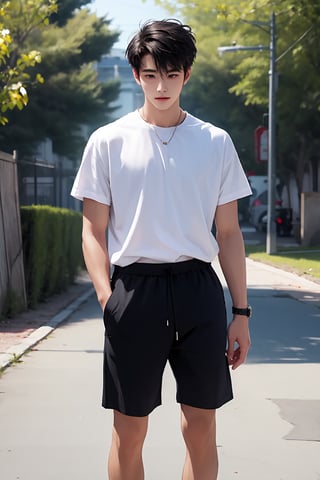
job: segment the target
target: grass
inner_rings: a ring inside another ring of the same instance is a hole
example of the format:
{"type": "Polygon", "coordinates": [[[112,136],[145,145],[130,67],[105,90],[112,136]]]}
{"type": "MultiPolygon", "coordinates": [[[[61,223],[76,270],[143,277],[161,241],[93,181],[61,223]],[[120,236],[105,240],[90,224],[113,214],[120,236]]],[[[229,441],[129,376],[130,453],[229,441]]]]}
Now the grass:
{"type": "Polygon", "coordinates": [[[18,355],[14,353],[11,358],[9,364],[4,367],[0,367],[0,377],[1,377],[8,366],[15,365],[23,362],[23,360],[21,358],[22,355],[18,355]]]}
{"type": "Polygon", "coordinates": [[[246,245],[246,253],[249,258],[295,273],[301,276],[305,276],[315,281],[320,283],[320,246],[316,247],[295,247],[279,248],[276,254],[269,255],[265,251],[265,246],[261,245],[256,246],[246,245]]]}

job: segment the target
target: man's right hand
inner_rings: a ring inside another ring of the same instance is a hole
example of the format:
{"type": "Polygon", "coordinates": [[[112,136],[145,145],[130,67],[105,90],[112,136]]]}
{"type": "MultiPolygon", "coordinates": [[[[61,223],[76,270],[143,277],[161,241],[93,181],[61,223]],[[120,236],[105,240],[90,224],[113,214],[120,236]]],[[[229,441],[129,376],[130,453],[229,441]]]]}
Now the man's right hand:
{"type": "Polygon", "coordinates": [[[112,293],[111,289],[110,292],[107,293],[99,297],[98,296],[99,300],[98,300],[102,310],[104,313],[105,308],[110,297],[112,293]]]}

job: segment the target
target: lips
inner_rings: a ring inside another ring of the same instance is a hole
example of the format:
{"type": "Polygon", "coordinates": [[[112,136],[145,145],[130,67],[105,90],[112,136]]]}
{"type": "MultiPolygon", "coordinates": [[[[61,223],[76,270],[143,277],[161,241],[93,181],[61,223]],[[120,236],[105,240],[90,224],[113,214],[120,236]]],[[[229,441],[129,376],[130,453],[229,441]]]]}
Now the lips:
{"type": "Polygon", "coordinates": [[[155,97],[155,99],[161,101],[168,100],[171,98],[169,97],[155,97]]]}

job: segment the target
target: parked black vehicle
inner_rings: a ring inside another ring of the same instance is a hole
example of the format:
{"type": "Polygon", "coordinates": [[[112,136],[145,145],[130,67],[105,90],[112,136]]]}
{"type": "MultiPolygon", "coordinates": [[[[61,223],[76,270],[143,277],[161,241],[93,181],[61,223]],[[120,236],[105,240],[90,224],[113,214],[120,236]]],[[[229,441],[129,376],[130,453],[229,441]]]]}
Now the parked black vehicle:
{"type": "MultiPolygon", "coordinates": [[[[285,236],[291,236],[293,227],[292,222],[292,209],[290,208],[277,207],[275,212],[275,216],[276,228],[277,235],[284,237],[285,236]]],[[[267,215],[265,215],[262,220],[263,230],[266,231],[267,225],[267,215]]]]}

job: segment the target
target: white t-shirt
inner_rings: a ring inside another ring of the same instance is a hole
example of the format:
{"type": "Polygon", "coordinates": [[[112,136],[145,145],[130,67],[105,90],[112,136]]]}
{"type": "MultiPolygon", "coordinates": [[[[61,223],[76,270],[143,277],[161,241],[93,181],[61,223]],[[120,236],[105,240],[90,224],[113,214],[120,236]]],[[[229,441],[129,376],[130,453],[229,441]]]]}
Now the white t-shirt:
{"type": "Polygon", "coordinates": [[[85,148],[81,164],[72,189],[71,195],[78,199],[89,198],[110,206],[110,216],[108,230],[108,247],[111,263],[122,266],[137,262],[162,263],[183,261],[193,257],[210,263],[218,253],[218,245],[211,231],[216,207],[251,194],[251,190],[230,137],[226,132],[189,114],[177,128],[172,139],[167,145],[163,145],[156,136],[154,128],[162,140],[169,140],[174,128],[153,127],[140,117],[137,110],[114,122],[100,128],[92,134],[85,148]]]}

